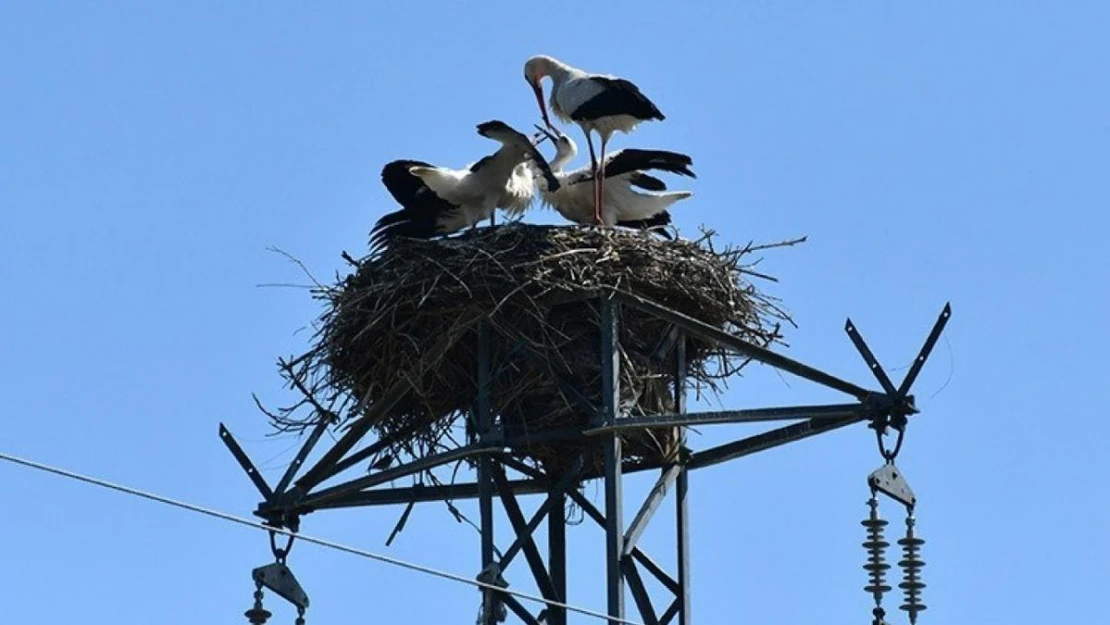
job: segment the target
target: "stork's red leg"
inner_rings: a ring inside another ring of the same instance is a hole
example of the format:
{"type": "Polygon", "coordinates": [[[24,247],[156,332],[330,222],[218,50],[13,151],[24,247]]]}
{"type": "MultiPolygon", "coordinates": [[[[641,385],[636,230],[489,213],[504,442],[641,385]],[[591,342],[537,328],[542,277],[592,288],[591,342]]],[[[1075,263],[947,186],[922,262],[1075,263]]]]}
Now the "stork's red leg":
{"type": "Polygon", "coordinates": [[[601,138],[601,154],[599,164],[595,166],[595,178],[598,186],[595,218],[599,226],[605,224],[602,217],[603,209],[604,185],[604,178],[603,169],[605,161],[606,148],[608,137],[602,133],[601,138]]]}
{"type": "Polygon", "coordinates": [[[595,221],[601,224],[600,211],[601,204],[599,170],[598,163],[592,143],[591,131],[587,131],[586,134],[588,147],[591,160],[591,165],[593,177],[594,206],[595,208],[595,221]]]}

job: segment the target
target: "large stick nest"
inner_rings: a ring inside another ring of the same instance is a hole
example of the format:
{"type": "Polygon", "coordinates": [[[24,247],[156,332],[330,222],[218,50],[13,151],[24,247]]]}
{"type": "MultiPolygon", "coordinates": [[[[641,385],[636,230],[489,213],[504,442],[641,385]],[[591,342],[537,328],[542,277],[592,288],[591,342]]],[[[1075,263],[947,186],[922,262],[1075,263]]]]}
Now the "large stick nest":
{"type": "MultiPolygon", "coordinates": [[[[748,279],[756,275],[748,259],[752,252],[769,246],[714,250],[710,233],[697,241],[667,241],[642,233],[609,228],[514,225],[480,229],[460,237],[436,240],[397,239],[379,256],[351,262],[355,272],[315,292],[326,304],[311,351],[280,364],[287,379],[306,396],[302,403],[270,415],[281,429],[299,429],[323,417],[340,423],[361,417],[398,383],[408,389],[406,398],[372,424],[391,456],[417,458],[458,446],[462,429],[470,437],[477,390],[479,322],[486,321],[490,337],[491,411],[510,445],[512,454],[547,471],[558,472],[592,441],[583,437],[551,441],[550,432],[587,428],[593,416],[565,390],[569,385],[595,406],[601,406],[601,346],[598,293],[609,288],[640,296],[760,345],[779,341],[780,320],[789,320],[773,299],[758,292],[748,279]],[[312,417],[298,418],[293,410],[305,404],[313,406],[312,417]]],[[[619,314],[621,414],[640,415],[673,412],[673,359],[651,357],[670,328],[667,323],[626,305],[619,314]]],[[[714,392],[747,361],[692,336],[686,339],[687,383],[714,392]]],[[[659,462],[673,457],[681,443],[676,430],[662,429],[625,435],[624,453],[630,462],[659,462]]],[[[600,457],[587,457],[588,466],[599,467],[600,457]]]]}

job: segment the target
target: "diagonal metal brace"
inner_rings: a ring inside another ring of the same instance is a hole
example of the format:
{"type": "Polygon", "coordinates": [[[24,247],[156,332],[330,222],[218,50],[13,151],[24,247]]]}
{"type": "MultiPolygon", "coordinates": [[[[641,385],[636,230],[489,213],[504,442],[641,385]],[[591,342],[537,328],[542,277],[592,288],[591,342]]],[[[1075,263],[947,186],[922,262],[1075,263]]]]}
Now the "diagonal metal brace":
{"type": "Polygon", "coordinates": [[[899,388],[898,392],[903,395],[907,393],[917,377],[944,329],[951,315],[951,304],[947,302],[945,306],[934,325],[922,348],[899,388]]]}
{"type": "Polygon", "coordinates": [[[241,467],[246,473],[267,503],[271,502],[274,496],[273,490],[269,486],[253,463],[241,447],[234,438],[226,426],[221,422],[219,425],[219,436],[241,467]]]}
{"type": "Polygon", "coordinates": [[[879,363],[853,322],[849,317],[845,325],[845,331],[854,345],[861,355],[871,371],[887,394],[893,396],[897,396],[897,391],[886,372],[879,363]]]}
{"type": "Polygon", "coordinates": [[[292,462],[291,462],[274,490],[279,496],[283,494],[308,456],[332,421],[323,414],[321,414],[318,421],[292,462]]]}

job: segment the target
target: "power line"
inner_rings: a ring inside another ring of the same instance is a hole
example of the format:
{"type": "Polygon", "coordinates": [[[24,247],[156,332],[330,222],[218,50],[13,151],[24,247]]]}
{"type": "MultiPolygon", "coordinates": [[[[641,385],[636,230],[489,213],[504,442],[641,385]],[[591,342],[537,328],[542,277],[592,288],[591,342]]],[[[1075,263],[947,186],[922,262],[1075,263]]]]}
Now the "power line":
{"type": "Polygon", "coordinates": [[[603,613],[561,602],[548,600],[542,597],[518,591],[509,590],[496,585],[468,578],[464,576],[353,547],[332,541],[265,525],[261,522],[164,496],[53,466],[0,452],[1,460],[138,497],[244,526],[294,537],[298,540],[407,569],[471,585],[480,588],[493,590],[516,597],[600,619],[632,625],[644,625],[638,622],[611,617],[603,613]]]}

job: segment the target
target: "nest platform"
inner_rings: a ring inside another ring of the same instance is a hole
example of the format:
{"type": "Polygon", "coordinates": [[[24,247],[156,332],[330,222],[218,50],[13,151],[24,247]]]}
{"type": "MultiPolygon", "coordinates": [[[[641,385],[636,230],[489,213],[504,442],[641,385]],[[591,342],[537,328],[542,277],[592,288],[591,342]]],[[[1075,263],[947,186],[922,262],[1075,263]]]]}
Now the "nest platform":
{"type": "MultiPolygon", "coordinates": [[[[341,424],[360,417],[400,382],[408,389],[404,399],[373,423],[372,430],[386,445],[381,453],[416,459],[465,444],[473,430],[472,416],[476,395],[480,331],[488,340],[491,376],[491,409],[511,455],[555,474],[593,441],[564,434],[590,428],[592,416],[580,400],[601,406],[601,377],[599,293],[616,290],[649,300],[763,346],[779,340],[780,321],[788,319],[772,299],[753,287],[748,257],[754,248],[714,250],[709,234],[699,240],[665,240],[646,233],[609,228],[509,224],[438,240],[396,239],[380,255],[351,261],[353,272],[315,293],[325,305],[310,352],[281,364],[288,379],[305,394],[306,402],[341,424]]],[[[621,414],[647,415],[673,412],[673,363],[652,358],[661,340],[671,330],[667,322],[625,306],[619,320],[621,414]]],[[[691,336],[686,339],[687,383],[712,392],[745,364],[744,359],[691,336]]],[[[626,463],[672,459],[681,444],[677,430],[662,429],[624,435],[626,463]]],[[[297,420],[288,410],[271,415],[282,429],[302,427],[315,419],[297,420]]],[[[594,455],[587,464],[601,467],[601,455],[594,455]]]]}

